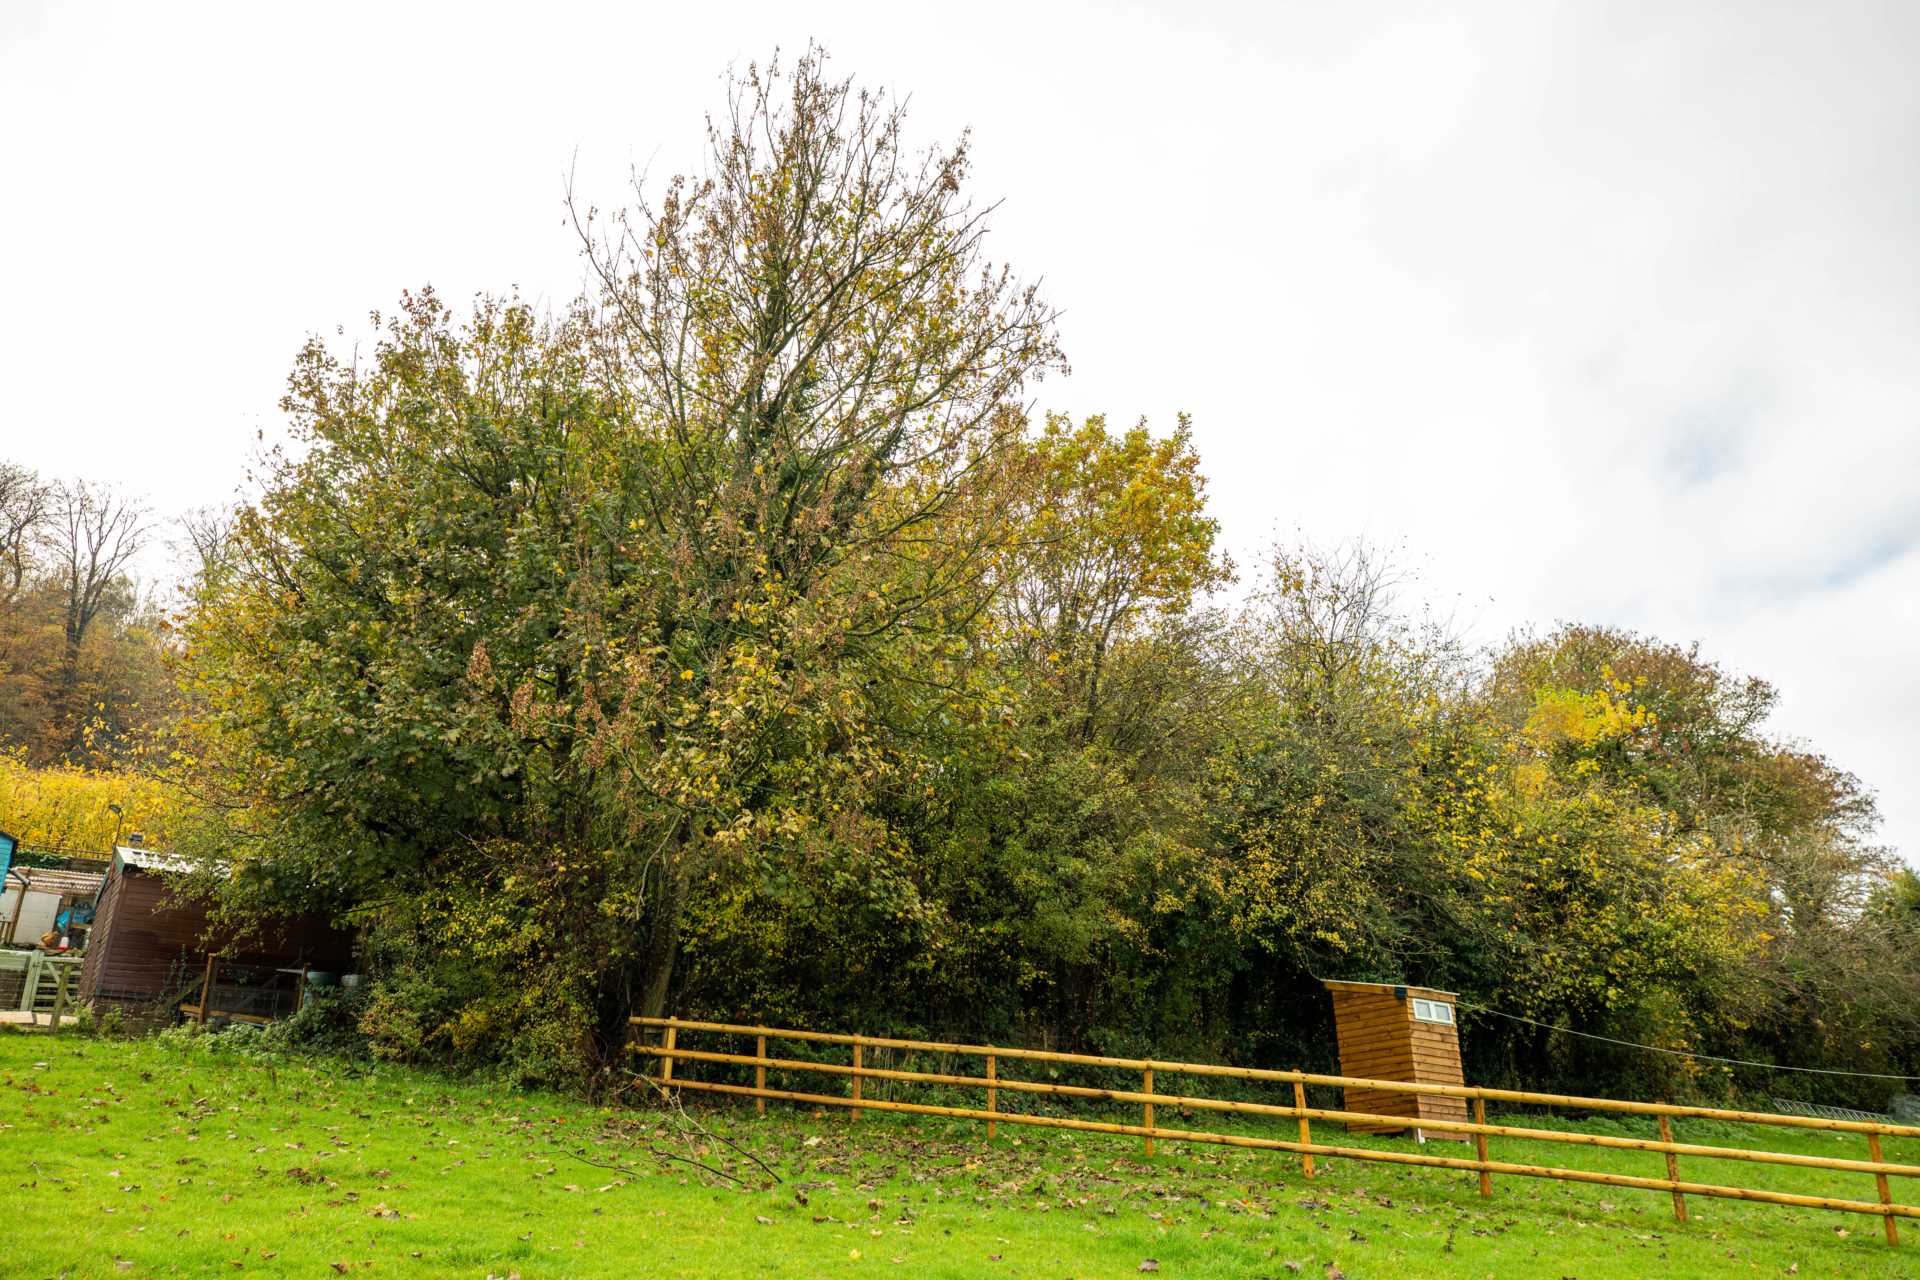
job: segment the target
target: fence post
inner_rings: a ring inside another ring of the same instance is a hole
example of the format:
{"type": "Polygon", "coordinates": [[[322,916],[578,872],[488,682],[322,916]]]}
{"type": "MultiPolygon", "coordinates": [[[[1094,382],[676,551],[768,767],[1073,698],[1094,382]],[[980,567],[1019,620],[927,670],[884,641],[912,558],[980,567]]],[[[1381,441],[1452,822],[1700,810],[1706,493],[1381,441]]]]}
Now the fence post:
{"type": "MultiPolygon", "coordinates": [[[[1676,1220],[1683,1223],[1687,1221],[1687,1213],[1684,1196],[1677,1188],[1671,1192],[1676,1220]]],[[[1660,1136],[1663,1142],[1671,1144],[1674,1140],[1672,1128],[1669,1117],[1662,1113],[1657,1119],[1660,1136]]],[[[1669,1181],[1678,1183],[1679,1177],[1677,1157],[1673,1152],[1669,1151],[1664,1154],[1669,1181]]]]}
{"type": "MultiPolygon", "coordinates": [[[[990,1082],[986,1090],[986,1109],[990,1114],[997,1111],[997,1089],[990,1082]]],[[[997,1080],[997,1060],[995,1055],[989,1053],[986,1057],[986,1077],[989,1082],[997,1080]]],[[[990,1119],[987,1123],[987,1140],[993,1141],[996,1130],[996,1123],[990,1119]]]]}
{"type": "Polygon", "coordinates": [[[669,1024],[665,1030],[662,1047],[667,1052],[659,1058],[662,1064],[661,1073],[661,1083],[664,1090],[671,1086],[674,1066],[674,1058],[670,1056],[676,1047],[677,1037],[677,1027],[669,1024]]]}
{"type": "Polygon", "coordinates": [[[860,1116],[860,1103],[863,1093],[863,1079],[860,1073],[863,1066],[863,1045],[856,1040],[852,1048],[852,1062],[854,1073],[851,1078],[851,1095],[854,1105],[850,1110],[850,1119],[857,1121],[860,1116]]]}
{"type": "MultiPolygon", "coordinates": [[[[1480,1194],[1484,1197],[1491,1197],[1491,1173],[1484,1166],[1488,1161],[1488,1150],[1487,1135],[1483,1133],[1475,1133],[1475,1142],[1477,1157],[1483,1167],[1479,1170],[1479,1184],[1480,1194]]],[[[1485,1099],[1476,1097],[1474,1101],[1473,1114],[1475,1124],[1486,1125],[1485,1099]]]]}
{"type": "MultiPolygon", "coordinates": [[[[1883,1173],[1876,1173],[1876,1180],[1879,1199],[1882,1206],[1891,1204],[1890,1188],[1887,1176],[1883,1173]]],[[[1887,1213],[1883,1218],[1886,1240],[1889,1245],[1898,1245],[1898,1231],[1894,1215],[1887,1213]]],[[[1871,1158],[1876,1163],[1883,1163],[1882,1147],[1879,1134],[1870,1132],[1867,1136],[1871,1158]]]]}
{"type": "MultiPolygon", "coordinates": [[[[1307,1103],[1304,1082],[1296,1080],[1293,1084],[1295,1107],[1298,1118],[1299,1141],[1304,1145],[1311,1145],[1310,1122],[1305,1112],[1307,1103]]],[[[1310,1180],[1315,1177],[1315,1165],[1311,1152],[1302,1152],[1302,1166],[1304,1177],[1310,1180]]]]}
{"type": "MultiPolygon", "coordinates": [[[[1152,1095],[1154,1091],[1154,1073],[1150,1068],[1143,1071],[1143,1094],[1152,1095]]],[[[1145,1127],[1150,1130],[1155,1127],[1154,1104],[1148,1102],[1143,1105],[1145,1127]]],[[[1154,1139],[1149,1136],[1144,1139],[1145,1154],[1150,1157],[1155,1153],[1154,1139]]]]}
{"type": "MultiPolygon", "coordinates": [[[[764,1092],[766,1085],[766,1068],[763,1062],[755,1066],[755,1089],[764,1092]]],[[[763,1060],[767,1057],[767,1039],[763,1034],[757,1037],[756,1057],[763,1060]]],[[[766,1100],[764,1096],[755,1096],[756,1114],[764,1116],[766,1107],[766,1100]]]]}
{"type": "Polygon", "coordinates": [[[217,956],[213,953],[208,953],[203,976],[203,991],[196,1018],[197,1024],[204,1027],[208,1017],[210,1002],[217,969],[217,956]]]}
{"type": "Polygon", "coordinates": [[[64,964],[55,964],[55,995],[51,1025],[53,1030],[58,1031],[61,1027],[67,1002],[68,973],[71,966],[64,964]]]}
{"type": "Polygon", "coordinates": [[[36,950],[28,953],[26,973],[23,982],[21,1002],[19,1008],[31,1013],[35,1008],[38,982],[44,965],[43,954],[36,950]]]}

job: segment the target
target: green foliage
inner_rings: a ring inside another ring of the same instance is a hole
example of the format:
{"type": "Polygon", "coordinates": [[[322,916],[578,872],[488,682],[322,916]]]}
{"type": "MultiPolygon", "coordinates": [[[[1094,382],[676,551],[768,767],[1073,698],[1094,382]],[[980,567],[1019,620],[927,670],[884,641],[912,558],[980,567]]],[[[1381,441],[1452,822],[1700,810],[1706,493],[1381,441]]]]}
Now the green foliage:
{"type": "Polygon", "coordinates": [[[291,1015],[272,1024],[266,1029],[267,1043],[301,1051],[354,1057],[366,1048],[360,1025],[368,1000],[366,989],[335,988],[308,988],[299,1006],[291,1015]]]}

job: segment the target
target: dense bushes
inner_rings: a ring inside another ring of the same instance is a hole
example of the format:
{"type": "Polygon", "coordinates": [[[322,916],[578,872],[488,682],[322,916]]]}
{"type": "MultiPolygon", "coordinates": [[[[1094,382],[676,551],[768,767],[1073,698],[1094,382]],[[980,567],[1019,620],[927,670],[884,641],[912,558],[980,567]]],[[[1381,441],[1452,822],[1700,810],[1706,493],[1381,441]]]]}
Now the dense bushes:
{"type": "Polygon", "coordinates": [[[1047,685],[1033,685],[1015,765],[946,778],[931,803],[897,813],[929,924],[909,931],[863,928],[853,903],[825,892],[796,904],[742,885],[697,907],[679,1005],[695,1013],[820,1025],[937,1029],[1126,1053],[1186,1054],[1331,1068],[1330,1013],[1317,976],[1422,982],[1529,1021],[1468,1013],[1464,1041],[1476,1080],[1669,1097],[1763,1091],[1866,1103],[1882,1100],[1888,1085],[1731,1068],[1572,1036],[1556,1029],[1764,1061],[1898,1073],[1916,1070],[1916,1014],[1890,994],[1915,991],[1920,935],[1868,837],[1871,810],[1855,784],[1818,759],[1760,737],[1753,702],[1768,695],[1683,651],[1620,633],[1575,628],[1519,644],[1490,664],[1452,666],[1380,640],[1399,625],[1383,615],[1353,637],[1369,656],[1288,659],[1342,672],[1312,705],[1276,681],[1276,667],[1248,659],[1295,626],[1270,610],[1322,610],[1324,583],[1237,621],[1239,660],[1207,673],[1229,714],[1144,728],[1127,705],[1111,709],[1110,732],[1181,745],[1149,756],[1055,734],[1047,685]],[[1788,874],[1823,877],[1827,888],[1796,903],[1780,882],[1788,874]],[[1544,659],[1604,653],[1587,675],[1544,659]],[[1679,679],[1696,700],[1682,707],[1665,682],[1679,679]]]}

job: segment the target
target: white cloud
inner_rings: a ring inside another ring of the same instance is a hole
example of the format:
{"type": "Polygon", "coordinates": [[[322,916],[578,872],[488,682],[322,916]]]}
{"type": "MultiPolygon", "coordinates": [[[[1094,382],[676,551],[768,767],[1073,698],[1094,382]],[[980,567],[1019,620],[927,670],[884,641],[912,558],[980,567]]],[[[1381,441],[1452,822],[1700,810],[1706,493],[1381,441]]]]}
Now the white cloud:
{"type": "Polygon", "coordinates": [[[230,493],[255,428],[273,428],[281,379],[303,335],[348,325],[426,280],[451,296],[510,285],[559,301],[581,280],[559,201],[576,150],[583,190],[612,202],[629,161],[666,173],[690,159],[724,67],[818,35],[846,71],[910,92],[927,140],[975,126],[980,191],[1005,198],[996,242],[1062,306],[1075,376],[1042,389],[1045,404],[1126,416],[1192,410],[1228,535],[1243,555],[1277,530],[1406,541],[1490,639],[1522,620],[1599,619],[1686,641],[1782,687],[1778,730],[1809,739],[1882,791],[1889,839],[1920,859],[1915,618],[1920,556],[1920,165],[1920,8],[1901,4],[1761,4],[1058,6],[736,5],[717,18],[631,5],[11,6],[0,12],[0,117],[29,123],[0,133],[0,243],[7,247],[0,452],[52,471],[115,477],[179,508],[230,493]]]}

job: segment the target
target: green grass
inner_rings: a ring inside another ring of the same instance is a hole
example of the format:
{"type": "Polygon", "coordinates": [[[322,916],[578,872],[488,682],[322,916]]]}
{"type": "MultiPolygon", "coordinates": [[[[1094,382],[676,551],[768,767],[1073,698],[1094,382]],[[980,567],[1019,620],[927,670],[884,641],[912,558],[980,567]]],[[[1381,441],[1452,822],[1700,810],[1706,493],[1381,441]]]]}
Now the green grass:
{"type": "MultiPolygon", "coordinates": [[[[566,1099],[414,1073],[284,1057],[274,1065],[167,1043],[0,1033],[0,1277],[13,1278],[232,1275],[449,1277],[916,1276],[1063,1277],[1136,1275],[1150,1258],[1165,1277],[1429,1277],[1916,1276],[1920,1228],[1900,1250],[1885,1247],[1877,1218],[1694,1198],[1690,1224],[1674,1223],[1666,1194],[1503,1177],[1483,1201],[1472,1174],[1333,1160],[1309,1183],[1285,1154],[1166,1142],[1151,1160],[1134,1139],[1005,1126],[991,1145],[977,1124],[932,1118],[816,1115],[775,1105],[765,1120],[731,1104],[693,1111],[700,1123],[764,1158],[782,1182],[669,1112],[603,1111],[566,1099]],[[688,1164],[653,1158],[647,1144],[745,1178],[741,1189],[688,1164]]],[[[1870,1200],[1871,1177],[1688,1159],[1682,1176],[1870,1200]]],[[[1659,1175],[1659,1155],[1494,1139],[1494,1158],[1659,1175]]],[[[1863,1139],[1681,1124],[1680,1140],[1863,1157],[1863,1139]]],[[[1920,1163],[1920,1142],[1889,1142],[1888,1159],[1920,1163]]],[[[1405,1140],[1349,1138],[1335,1130],[1333,1141],[1410,1150],[1405,1140]]],[[[1588,1130],[1640,1134],[1633,1123],[1607,1120],[1588,1130]]]]}

